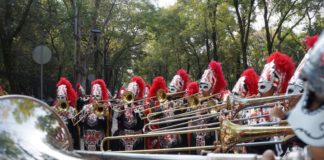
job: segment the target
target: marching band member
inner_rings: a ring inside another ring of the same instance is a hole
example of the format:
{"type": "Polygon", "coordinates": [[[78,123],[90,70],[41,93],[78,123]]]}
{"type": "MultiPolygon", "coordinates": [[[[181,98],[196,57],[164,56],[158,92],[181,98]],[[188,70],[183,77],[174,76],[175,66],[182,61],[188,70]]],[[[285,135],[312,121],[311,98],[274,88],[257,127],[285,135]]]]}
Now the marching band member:
{"type": "MultiPolygon", "coordinates": [[[[189,76],[185,70],[183,69],[179,69],[177,72],[177,73],[173,78],[170,83],[168,89],[169,93],[175,93],[183,91],[183,92],[186,91],[187,87],[190,82],[189,76]]],[[[183,95],[186,93],[181,94],[183,95]]]]}
{"type": "MultiPolygon", "coordinates": [[[[160,118],[164,118],[171,117],[176,114],[180,114],[181,112],[182,111],[176,112],[174,112],[173,108],[174,110],[177,106],[179,108],[183,103],[183,99],[179,100],[179,99],[185,95],[185,92],[190,81],[189,76],[185,70],[183,69],[179,69],[176,74],[171,81],[168,88],[169,93],[174,94],[175,94],[169,101],[169,99],[161,106],[164,107],[160,110],[164,111],[168,110],[170,112],[165,112],[161,114],[160,118]]],[[[166,136],[160,137],[160,148],[172,148],[176,147],[185,146],[185,143],[182,142],[182,139],[185,139],[185,135],[169,134],[164,135],[166,136]]],[[[160,125],[160,127],[162,127],[174,124],[175,123],[167,123],[169,124],[160,125]]]]}
{"type": "Polygon", "coordinates": [[[239,79],[234,86],[232,90],[232,93],[237,96],[242,97],[249,97],[257,95],[258,91],[258,81],[259,77],[255,71],[254,72],[254,68],[249,68],[244,71],[239,79]]]}
{"type": "Polygon", "coordinates": [[[195,82],[190,82],[188,86],[188,90],[187,95],[188,97],[194,94],[200,93],[199,92],[199,86],[197,81],[193,81],[195,82]]]}
{"type": "Polygon", "coordinates": [[[61,77],[59,81],[56,85],[57,89],[56,92],[57,95],[55,103],[53,107],[53,109],[59,116],[67,126],[73,139],[73,145],[75,149],[79,149],[79,138],[77,128],[73,126],[72,119],[75,115],[76,114],[75,105],[77,97],[77,96],[69,80],[64,77],[61,77]]]}
{"type": "MultiPolygon", "coordinates": [[[[87,97],[85,90],[81,85],[82,84],[78,83],[76,85],[76,93],[78,98],[77,99],[76,108],[78,113],[82,110],[83,106],[89,103],[89,98],[91,97],[87,97]]],[[[84,142],[83,139],[83,123],[80,123],[77,125],[78,127],[80,139],[80,146],[84,146],[83,143],[84,142]]]]}
{"type": "Polygon", "coordinates": [[[289,81],[293,74],[295,69],[293,60],[288,56],[285,54],[281,53],[277,51],[273,53],[267,58],[266,63],[262,72],[260,78],[258,82],[258,91],[261,97],[276,95],[280,94],[285,93],[288,85],[288,81],[289,81]]]}
{"type": "Polygon", "coordinates": [[[102,79],[98,79],[91,82],[91,88],[90,103],[84,106],[82,110],[83,111],[83,115],[86,115],[86,118],[84,119],[83,130],[84,149],[93,151],[98,150],[100,149],[100,145],[101,141],[104,137],[109,135],[108,127],[109,123],[108,115],[109,111],[108,104],[108,97],[107,88],[105,83],[102,79]]]}
{"type": "MultiPolygon", "coordinates": [[[[300,63],[299,64],[294,74],[291,78],[288,83],[288,86],[286,91],[286,95],[291,94],[300,94],[304,92],[304,86],[303,84],[304,82],[305,81],[300,78],[300,73],[306,62],[309,58],[309,54],[318,38],[318,35],[317,35],[310,37],[306,37],[305,44],[307,48],[307,52],[300,63]]],[[[277,108],[279,107],[274,107],[271,111],[272,116],[277,117],[281,119],[286,119],[287,117],[285,113],[284,112],[288,110],[289,110],[296,105],[299,100],[299,98],[297,97],[289,100],[289,103],[285,105],[283,109],[277,108]]]]}
{"type": "MultiPolygon", "coordinates": [[[[304,92],[304,81],[300,76],[302,69],[309,58],[309,54],[318,38],[318,35],[310,37],[306,37],[306,39],[305,43],[308,51],[305,55],[301,62],[299,64],[294,74],[288,83],[288,86],[286,91],[286,95],[291,94],[300,94],[304,92]]],[[[291,110],[298,102],[300,98],[296,97],[297,98],[292,98],[290,99],[288,104],[287,104],[282,108],[276,107],[272,108],[270,112],[273,117],[277,117],[281,119],[282,120],[286,119],[288,116],[287,111],[291,110]]],[[[305,145],[300,139],[295,136],[291,138],[290,137],[289,143],[286,143],[288,147],[293,146],[297,146],[304,147],[305,145]]]]}
{"type": "Polygon", "coordinates": [[[222,69],[221,64],[213,60],[209,63],[209,68],[205,70],[199,83],[199,88],[200,92],[203,96],[207,96],[215,94],[220,93],[227,87],[227,83],[224,77],[222,69]]]}
{"type": "MultiPolygon", "coordinates": [[[[255,71],[254,72],[254,68],[249,68],[244,71],[241,76],[233,87],[232,92],[235,95],[233,96],[237,96],[241,98],[252,97],[256,96],[258,93],[258,83],[259,77],[255,71]]],[[[255,117],[256,116],[256,112],[253,108],[252,110],[246,110],[245,113],[242,113],[242,117],[250,117],[253,113],[255,117]]],[[[256,123],[257,119],[250,119],[252,120],[247,120],[248,124],[252,123],[256,123]]]]}
{"type": "MultiPolygon", "coordinates": [[[[305,64],[301,71],[300,77],[305,81],[304,89],[304,93],[302,97],[294,108],[290,113],[288,118],[288,122],[292,127],[296,135],[304,142],[309,145],[303,149],[297,149],[293,151],[287,155],[287,159],[303,159],[320,160],[324,159],[324,141],[323,130],[324,118],[323,120],[324,112],[323,108],[324,100],[324,79],[323,81],[324,73],[323,71],[324,67],[324,36],[322,35],[316,43],[309,55],[309,60],[305,62],[305,64]]],[[[275,155],[265,151],[263,159],[273,159],[275,155]]]]}
{"type": "MultiPolygon", "coordinates": [[[[166,94],[168,90],[167,89],[165,80],[162,76],[158,76],[153,79],[153,82],[145,102],[145,109],[154,107],[155,106],[160,105],[160,103],[157,98],[156,95],[158,90],[159,91],[161,88],[166,94]]],[[[149,137],[151,138],[146,138],[146,149],[159,149],[161,145],[160,144],[159,137],[157,138],[153,138],[149,137]]],[[[159,111],[159,109],[153,109],[143,114],[146,114],[147,116],[147,114],[152,112],[159,111]]],[[[158,128],[158,126],[152,126],[153,130],[155,128],[158,128]]]]}
{"type": "Polygon", "coordinates": [[[76,92],[78,99],[77,98],[77,103],[76,108],[79,113],[81,111],[83,106],[88,103],[89,99],[90,98],[86,96],[86,94],[85,89],[79,84],[81,83],[77,83],[76,86],[76,92]]]}
{"type": "MultiPolygon", "coordinates": [[[[295,65],[291,57],[277,51],[273,53],[266,59],[266,63],[259,79],[258,84],[258,91],[260,96],[263,97],[277,95],[285,93],[288,85],[288,81],[289,81],[293,74],[295,69],[295,65]]],[[[266,148],[276,147],[276,150],[279,156],[284,153],[282,148],[280,144],[276,144],[275,146],[266,146],[250,147],[246,147],[248,153],[257,153],[262,154],[266,148]]],[[[271,108],[258,108],[257,111],[257,115],[269,115],[271,108]]],[[[258,123],[266,123],[270,121],[278,121],[278,119],[271,118],[270,116],[266,116],[258,119],[258,123]]],[[[256,139],[255,142],[261,141],[270,140],[266,138],[256,139]]],[[[274,137],[275,140],[279,140],[279,137],[274,137]]]]}
{"type": "MultiPolygon", "coordinates": [[[[195,94],[199,93],[199,86],[197,81],[193,81],[195,82],[190,82],[188,86],[188,88],[187,97],[188,97],[195,94]]],[[[193,141],[191,135],[192,137],[191,133],[188,133],[187,136],[187,146],[190,146],[188,147],[192,146],[191,143],[193,141]]]]}
{"type": "MultiPolygon", "coordinates": [[[[224,91],[227,85],[227,83],[224,77],[222,69],[221,64],[213,60],[209,63],[208,67],[209,68],[205,70],[199,83],[199,88],[200,94],[204,97],[208,96],[215,95],[215,98],[210,98],[207,102],[203,102],[203,105],[200,107],[206,107],[217,104],[221,99],[222,97],[222,91],[224,91]],[[215,94],[220,94],[218,95],[215,94]]],[[[193,146],[199,146],[212,145],[214,140],[215,140],[215,132],[196,132],[198,133],[193,133],[191,136],[191,140],[190,144],[193,146]]],[[[200,121],[191,124],[194,125],[200,125],[205,124],[219,120],[216,118],[214,119],[203,119],[200,121]]],[[[199,113],[198,114],[198,115],[202,115],[203,118],[203,114],[199,113]]],[[[200,152],[199,150],[196,152],[200,152]]]]}
{"type": "MultiPolygon", "coordinates": [[[[139,76],[135,76],[131,78],[131,82],[129,83],[127,88],[128,93],[131,93],[134,97],[134,102],[127,104],[124,105],[124,109],[125,111],[117,116],[118,124],[118,128],[117,132],[113,135],[125,135],[138,134],[142,133],[142,130],[144,123],[140,116],[136,111],[139,105],[143,105],[143,101],[137,101],[144,98],[145,87],[145,83],[143,79],[139,76]]],[[[119,141],[115,141],[115,143],[119,143],[114,145],[113,145],[112,149],[115,150],[135,150],[144,149],[144,144],[143,139],[137,138],[126,138],[119,141]]],[[[122,93],[124,94],[127,93],[127,92],[122,93]]]]}

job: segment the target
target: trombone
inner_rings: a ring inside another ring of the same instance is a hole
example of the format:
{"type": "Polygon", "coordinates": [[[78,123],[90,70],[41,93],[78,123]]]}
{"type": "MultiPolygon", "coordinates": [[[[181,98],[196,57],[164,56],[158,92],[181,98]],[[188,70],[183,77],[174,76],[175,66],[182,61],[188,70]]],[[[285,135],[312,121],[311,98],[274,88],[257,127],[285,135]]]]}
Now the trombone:
{"type": "Polygon", "coordinates": [[[55,105],[55,106],[59,113],[60,112],[67,112],[68,111],[70,106],[69,105],[68,101],[66,100],[58,100],[58,101],[55,105]]]}
{"type": "Polygon", "coordinates": [[[157,91],[157,98],[160,103],[163,103],[170,100],[175,98],[178,99],[183,98],[183,96],[182,95],[186,93],[186,91],[182,91],[173,93],[165,93],[163,89],[161,89],[157,91]]]}
{"type": "MultiPolygon", "coordinates": [[[[141,117],[142,120],[147,119],[147,116],[142,116],[145,113],[151,111],[149,110],[160,108],[161,106],[163,104],[169,100],[175,98],[178,100],[180,99],[184,99],[186,97],[182,97],[178,98],[180,95],[186,93],[186,91],[184,91],[173,93],[165,93],[164,90],[161,89],[157,91],[157,95],[149,98],[145,98],[137,101],[146,100],[150,99],[157,98],[158,100],[161,104],[159,105],[158,105],[144,109],[144,105],[146,104],[136,106],[137,109],[139,114],[141,115],[141,117]]],[[[116,112],[122,112],[125,110],[120,110],[116,112]]]]}
{"type": "MultiPolygon", "coordinates": [[[[182,119],[176,120],[170,120],[166,122],[159,122],[146,124],[143,128],[143,132],[145,133],[145,130],[147,126],[150,130],[150,132],[158,132],[174,130],[179,130],[196,128],[196,127],[200,125],[195,125],[184,127],[176,128],[174,127],[182,126],[203,120],[205,119],[214,118],[214,115],[219,115],[219,113],[215,113],[211,115],[205,115],[204,117],[200,116],[194,116],[194,118],[198,117],[197,119],[193,120],[190,119],[190,120],[176,124],[167,126],[162,128],[154,129],[151,128],[151,125],[155,125],[159,124],[170,123],[177,121],[185,120],[193,117],[186,117],[182,119]],[[172,128],[174,129],[171,129],[172,128]]],[[[267,115],[263,115],[251,117],[243,118],[232,120],[230,121],[234,122],[238,122],[252,119],[256,119],[270,116],[268,113],[267,115]]],[[[215,122],[211,123],[204,124],[201,126],[209,126],[218,125],[221,123],[217,122],[215,122]]],[[[267,125],[272,124],[270,123],[266,123],[267,125]]],[[[227,111],[228,114],[231,111],[227,111]]],[[[277,122],[273,122],[276,124],[277,124],[277,122]]],[[[260,125],[264,125],[266,124],[262,124],[260,125]]]]}
{"type": "MultiPolygon", "coordinates": [[[[223,113],[233,112],[231,120],[232,119],[238,114],[241,110],[249,108],[262,108],[271,106],[275,104],[274,101],[277,101],[289,99],[302,96],[300,95],[302,94],[298,94],[294,95],[285,95],[279,96],[263,97],[259,98],[241,99],[236,99],[231,102],[227,100],[225,104],[219,104],[205,108],[199,109],[195,111],[180,114],[164,118],[162,118],[158,120],[153,120],[149,121],[149,123],[144,126],[144,132],[147,126],[150,130],[151,129],[150,125],[158,125],[165,124],[182,121],[187,120],[186,122],[182,122],[178,124],[171,125],[161,128],[155,130],[161,130],[178,127],[187,124],[191,123],[193,118],[198,118],[194,121],[204,120],[203,119],[213,118],[213,116],[217,116],[221,114],[214,114],[210,113],[204,114],[204,118],[200,115],[194,115],[198,112],[202,112],[200,113],[206,112],[206,109],[214,108],[215,112],[212,113],[218,113],[219,110],[225,108],[229,110],[223,113]],[[252,106],[255,105],[261,104],[263,103],[267,103],[259,106],[252,106]],[[185,116],[187,117],[183,118],[181,118],[185,116]],[[237,106],[239,107],[234,107],[237,106]]],[[[239,119],[239,120],[243,120],[244,118],[243,119],[239,119]]]]}
{"type": "MultiPolygon", "coordinates": [[[[128,91],[127,91],[122,95],[122,99],[123,103],[121,104],[117,104],[117,106],[114,106],[112,107],[114,111],[118,113],[123,112],[126,110],[124,109],[120,109],[120,107],[137,102],[148,100],[155,98],[159,98],[158,99],[162,104],[162,101],[165,101],[170,95],[165,94],[163,90],[161,89],[157,91],[157,96],[154,96],[149,98],[145,98],[137,100],[135,100],[135,96],[132,92],[128,91]]],[[[142,110],[139,108],[143,108],[144,104],[142,104],[135,107],[139,110],[142,110]]],[[[177,94],[180,94],[178,91],[177,94]]]]}
{"type": "MultiPolygon", "coordinates": [[[[261,108],[270,106],[274,104],[274,102],[279,101],[285,100],[298,97],[301,97],[302,94],[296,94],[294,95],[287,95],[275,96],[256,98],[236,98],[232,96],[229,96],[225,103],[221,104],[218,104],[204,108],[189,112],[183,113],[165,118],[162,118],[158,120],[161,121],[166,120],[165,124],[166,123],[171,119],[186,116],[190,116],[194,115],[198,112],[206,112],[206,108],[215,112],[210,112],[206,114],[208,114],[215,113],[222,109],[226,109],[233,112],[233,117],[235,117],[238,112],[244,109],[251,108],[261,108]],[[257,105],[259,106],[254,106],[257,105]]],[[[148,115],[148,119],[153,121],[150,119],[151,115],[148,115]]],[[[190,119],[190,117],[187,118],[190,119]]],[[[198,103],[193,103],[196,104],[198,103]]]]}
{"type": "MultiPolygon", "coordinates": [[[[204,148],[213,149],[218,148],[222,151],[228,152],[230,149],[238,143],[249,141],[258,138],[268,137],[280,135],[285,135],[294,134],[292,128],[287,126],[267,126],[263,127],[257,126],[247,126],[235,124],[227,120],[224,120],[219,127],[210,128],[198,129],[179,131],[174,131],[154,133],[143,134],[131,135],[118,136],[112,137],[106,137],[102,140],[100,145],[101,151],[104,151],[103,146],[104,142],[107,141],[126,138],[136,138],[155,137],[162,136],[168,134],[185,134],[189,133],[200,132],[219,131],[219,145],[211,147],[212,146],[190,147],[186,147],[182,149],[178,148],[174,148],[155,150],[145,150],[145,153],[154,152],[165,152],[172,151],[189,150],[206,149],[204,148]]],[[[143,150],[135,151],[134,149],[133,153],[140,153],[144,152],[143,150]]],[[[129,152],[128,150],[123,152],[129,152]]]]}
{"type": "MultiPolygon", "coordinates": [[[[219,95],[219,93],[206,97],[204,97],[200,99],[196,96],[200,93],[196,93],[188,97],[182,97],[178,99],[183,99],[188,98],[188,103],[180,105],[183,106],[189,105],[186,107],[178,107],[169,109],[162,111],[150,113],[146,116],[142,118],[144,119],[148,119],[149,121],[151,120],[150,118],[157,115],[162,114],[166,112],[170,112],[172,109],[173,113],[174,111],[185,110],[197,110],[198,106],[202,101],[209,100],[209,99],[218,95],[219,95]]],[[[146,111],[160,107],[159,105],[144,110],[144,112],[146,111]]],[[[209,105],[214,105],[216,104],[211,101],[209,101],[209,105]]],[[[183,114],[187,113],[186,111],[185,113],[181,113],[183,114]]],[[[213,110],[210,111],[214,112],[213,110]]],[[[179,94],[179,92],[176,93],[179,94]]],[[[174,116],[176,116],[175,114],[174,116]]]]}
{"type": "Polygon", "coordinates": [[[74,126],[75,126],[82,121],[89,115],[92,113],[94,113],[98,116],[96,117],[107,116],[109,113],[107,107],[108,106],[106,102],[108,101],[94,101],[92,104],[91,110],[89,111],[86,110],[86,108],[84,108],[72,118],[72,122],[74,126]]]}

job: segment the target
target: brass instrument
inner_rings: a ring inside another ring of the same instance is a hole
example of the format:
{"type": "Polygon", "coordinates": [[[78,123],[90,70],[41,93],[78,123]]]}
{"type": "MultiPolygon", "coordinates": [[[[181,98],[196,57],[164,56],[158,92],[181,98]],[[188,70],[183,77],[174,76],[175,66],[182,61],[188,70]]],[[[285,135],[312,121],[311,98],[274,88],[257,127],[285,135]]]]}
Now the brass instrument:
{"type": "Polygon", "coordinates": [[[92,113],[94,113],[98,116],[96,117],[106,116],[110,113],[108,113],[107,105],[106,101],[93,101],[92,106],[92,111],[86,111],[85,108],[84,108],[73,117],[72,120],[73,125],[75,126],[82,121],[87,118],[87,116],[91,114],[92,113]]]}
{"type": "Polygon", "coordinates": [[[135,95],[130,91],[125,91],[122,96],[122,99],[124,103],[128,104],[133,103],[135,99],[135,95]]]}
{"type": "Polygon", "coordinates": [[[98,116],[96,117],[106,116],[108,115],[107,104],[107,103],[99,101],[94,101],[93,103],[94,113],[98,116]]]}
{"type": "MultiPolygon", "coordinates": [[[[213,98],[217,95],[218,95],[220,94],[215,94],[213,95],[212,95],[204,97],[199,97],[194,95],[189,97],[188,100],[188,106],[193,110],[197,110],[195,109],[199,108],[197,107],[202,105],[202,102],[207,101],[209,107],[210,106],[215,106],[216,104],[216,102],[211,98],[213,98]]],[[[213,108],[209,111],[215,113],[216,112],[218,111],[213,108]]]]}
{"type": "Polygon", "coordinates": [[[285,135],[294,134],[294,133],[291,127],[285,126],[268,126],[262,127],[256,126],[258,127],[250,126],[244,126],[235,124],[227,120],[224,120],[221,124],[220,134],[220,138],[222,149],[222,150],[226,152],[227,151],[233,146],[237,143],[245,142],[248,141],[253,140],[257,138],[269,137],[279,135],[285,135]]]}
{"type": "Polygon", "coordinates": [[[159,89],[161,90],[158,90],[156,96],[157,94],[157,98],[160,103],[164,103],[166,101],[170,99],[176,98],[180,98],[182,97],[182,93],[183,94],[187,91],[182,91],[174,93],[165,93],[163,89],[159,89]]]}
{"type": "MultiPolygon", "coordinates": [[[[216,147],[221,147],[222,151],[227,151],[237,144],[243,142],[252,140],[257,138],[268,137],[279,135],[284,135],[293,134],[291,127],[285,126],[261,126],[263,127],[257,126],[244,126],[235,124],[227,120],[225,120],[221,123],[221,127],[208,128],[200,129],[196,129],[177,131],[154,132],[152,133],[132,135],[127,135],[111,137],[105,137],[102,142],[101,145],[106,141],[117,139],[130,138],[134,138],[155,137],[160,136],[168,134],[183,134],[197,132],[204,132],[220,130],[219,135],[219,141],[221,145],[216,147]]],[[[170,149],[149,150],[146,152],[164,152],[173,151],[171,147],[170,149]]],[[[194,148],[188,147],[185,149],[176,148],[176,150],[191,150],[194,148]]],[[[136,150],[130,152],[135,153],[141,153],[145,151],[141,150],[137,152],[136,150]]],[[[102,152],[103,150],[102,146],[101,148],[102,152]]],[[[279,122],[282,123],[287,123],[285,122],[279,122]]],[[[197,147],[193,149],[198,149],[197,147]]]]}
{"type": "Polygon", "coordinates": [[[59,113],[60,112],[67,112],[68,111],[70,106],[69,105],[68,101],[64,100],[58,100],[55,106],[59,113]]]}
{"type": "MultiPolygon", "coordinates": [[[[289,95],[273,96],[257,98],[237,98],[232,96],[228,96],[228,98],[225,103],[220,104],[212,105],[208,107],[191,111],[168,117],[166,120],[174,119],[175,118],[179,117],[186,116],[189,118],[191,116],[195,116],[195,113],[200,112],[204,110],[209,109],[209,113],[206,115],[213,113],[215,113],[222,109],[226,109],[229,110],[234,111],[233,117],[235,117],[238,112],[244,109],[249,108],[261,108],[266,107],[270,105],[274,105],[276,103],[275,102],[289,99],[298,97],[297,98],[301,97],[301,94],[298,94],[294,95],[289,95]]],[[[205,98],[199,100],[198,96],[193,96],[188,100],[189,106],[194,106],[194,107],[199,105],[201,101],[205,100],[211,97],[212,96],[204,97],[205,98]]],[[[148,115],[148,119],[150,120],[151,115],[148,115]]],[[[163,119],[159,119],[159,121],[161,121],[165,119],[161,118],[163,119]]]]}
{"type": "MultiPolygon", "coordinates": [[[[122,160],[137,159],[149,160],[170,159],[202,160],[215,159],[222,159],[226,160],[235,158],[240,159],[261,159],[260,156],[253,154],[224,154],[208,153],[207,156],[195,155],[185,155],[145,154],[113,153],[115,152],[88,151],[72,150],[73,143],[68,130],[65,124],[53,110],[45,103],[32,97],[17,95],[0,96],[0,116],[2,117],[1,121],[6,123],[0,123],[0,134],[9,141],[0,145],[5,148],[11,148],[13,152],[7,152],[0,152],[0,157],[6,158],[12,157],[14,152],[17,157],[23,157],[29,159],[42,159],[46,157],[50,159],[118,159],[122,160]],[[15,117],[17,113],[25,118],[24,119],[23,123],[19,118],[15,117]],[[22,106],[24,106],[24,112],[20,112],[22,106]]],[[[170,148],[171,149],[157,152],[161,152],[190,150],[205,149],[214,149],[215,146],[200,146],[202,147],[170,148]]],[[[209,131],[218,130],[218,128],[208,128],[192,131],[190,131],[191,133],[197,131],[209,131]]],[[[150,150],[144,153],[155,152],[150,150]]],[[[188,131],[182,131],[183,135],[188,131]]]]}
{"type": "Polygon", "coordinates": [[[1,138],[6,140],[6,143],[1,143],[1,148],[11,148],[11,152],[1,152],[0,155],[1,159],[13,158],[12,156],[16,157],[15,159],[25,158],[26,159],[44,159],[45,156],[49,159],[76,159],[82,157],[72,157],[71,154],[64,154],[73,149],[73,142],[68,129],[60,117],[45,103],[37,99],[31,97],[19,95],[0,96],[0,111],[1,121],[6,123],[0,123],[0,128],[1,138]],[[23,121],[16,116],[23,117],[23,121]]]}
{"type": "Polygon", "coordinates": [[[243,109],[252,106],[260,105],[264,104],[278,101],[287,100],[293,98],[298,98],[302,96],[302,94],[293,94],[289,95],[284,95],[274,96],[255,98],[237,98],[229,95],[226,101],[227,105],[229,105],[229,108],[234,108],[232,107],[237,106],[239,107],[235,108],[236,112],[238,112],[243,109]]]}
{"type": "MultiPolygon", "coordinates": [[[[186,125],[190,124],[194,122],[198,122],[202,120],[213,118],[220,115],[221,114],[217,112],[215,113],[211,113],[203,115],[197,115],[189,117],[184,117],[176,119],[167,119],[160,121],[162,119],[152,121],[145,125],[144,124],[143,131],[144,133],[146,130],[146,128],[149,128],[150,132],[166,131],[177,130],[188,129],[192,129],[197,127],[195,124],[194,126],[175,128],[177,127],[186,125]],[[174,124],[172,125],[168,125],[164,127],[160,127],[157,129],[151,129],[151,126],[156,125],[158,125],[170,123],[178,122],[180,121],[181,123],[174,124]],[[184,120],[188,120],[184,122],[182,122],[184,120]]],[[[238,119],[232,120],[230,121],[234,122],[238,122],[251,119],[255,119],[265,117],[270,116],[269,114],[267,115],[263,115],[252,117],[238,119]]],[[[218,122],[214,123],[211,123],[203,124],[207,126],[212,125],[217,125],[220,123],[218,122]]],[[[228,113],[231,111],[226,111],[223,113],[228,113]]],[[[278,124],[278,122],[274,122],[273,124],[278,124]]],[[[268,124],[263,124],[261,125],[266,125],[271,123],[266,123],[268,124]]],[[[283,122],[281,121],[280,121],[281,123],[283,122]]]]}

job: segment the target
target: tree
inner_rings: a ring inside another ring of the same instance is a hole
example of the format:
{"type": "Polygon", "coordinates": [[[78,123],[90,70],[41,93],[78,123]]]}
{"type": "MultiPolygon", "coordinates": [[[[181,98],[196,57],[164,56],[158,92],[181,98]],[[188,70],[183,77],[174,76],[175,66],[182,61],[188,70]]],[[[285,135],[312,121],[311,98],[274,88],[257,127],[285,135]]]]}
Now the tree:
{"type": "Polygon", "coordinates": [[[254,4],[255,2],[254,0],[242,1],[237,0],[233,0],[233,5],[235,9],[236,16],[239,27],[240,39],[241,48],[242,52],[243,64],[243,68],[246,69],[248,68],[247,60],[248,52],[248,46],[250,30],[251,27],[252,15],[254,12],[255,8],[254,4]]]}
{"type": "Polygon", "coordinates": [[[28,15],[30,11],[33,1],[34,0],[22,1],[15,1],[5,0],[5,2],[1,3],[2,12],[0,15],[1,15],[0,20],[1,25],[0,26],[0,37],[2,52],[3,57],[4,61],[5,72],[10,85],[11,92],[15,92],[19,89],[15,82],[16,81],[12,73],[13,72],[15,71],[15,57],[12,53],[11,51],[13,42],[24,26],[28,18],[28,15]]]}
{"type": "Polygon", "coordinates": [[[307,0],[298,1],[298,0],[279,1],[275,0],[262,0],[259,4],[259,8],[263,9],[263,15],[265,27],[266,35],[266,43],[268,54],[272,53],[274,49],[273,48],[277,39],[278,43],[276,48],[280,50],[282,43],[287,36],[291,34],[293,29],[301,23],[301,22],[310,11],[310,10],[314,4],[307,0]],[[274,27],[270,27],[270,23],[273,21],[276,21],[274,27]],[[283,25],[286,23],[290,23],[291,25],[286,27],[283,25]],[[279,20],[274,20],[274,17],[276,17],[279,16],[279,20]]]}

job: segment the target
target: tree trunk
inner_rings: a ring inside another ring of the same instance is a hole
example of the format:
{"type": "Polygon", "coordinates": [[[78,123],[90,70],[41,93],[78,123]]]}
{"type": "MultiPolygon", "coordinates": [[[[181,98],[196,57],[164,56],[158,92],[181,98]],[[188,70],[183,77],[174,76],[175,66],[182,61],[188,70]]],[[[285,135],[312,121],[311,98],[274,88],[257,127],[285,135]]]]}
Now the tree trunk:
{"type": "Polygon", "coordinates": [[[209,39],[208,32],[209,34],[208,29],[207,19],[205,18],[204,17],[205,29],[205,43],[207,55],[208,62],[209,61],[211,60],[210,53],[209,39]]]}
{"type": "Polygon", "coordinates": [[[216,19],[217,7],[217,3],[216,3],[212,5],[211,6],[212,10],[210,18],[211,18],[212,26],[212,35],[211,37],[213,45],[213,60],[214,58],[217,62],[218,61],[220,60],[220,56],[216,55],[218,54],[217,36],[216,25],[216,19]]]}
{"type": "MultiPolygon", "coordinates": [[[[80,11],[78,7],[77,0],[73,0],[72,4],[74,12],[74,23],[73,21],[74,27],[74,81],[75,83],[80,82],[81,84],[85,84],[85,76],[82,71],[83,69],[81,63],[81,52],[80,54],[81,48],[81,42],[80,23],[80,11]]],[[[82,85],[85,86],[87,85],[82,85]]]]}
{"type": "Polygon", "coordinates": [[[248,40],[249,36],[250,26],[252,12],[254,9],[254,0],[251,0],[250,2],[248,15],[246,20],[245,16],[242,16],[243,13],[240,12],[240,7],[239,0],[233,0],[234,5],[236,13],[237,19],[239,25],[240,39],[241,48],[243,61],[243,65],[244,69],[246,69],[248,68],[247,59],[248,40]]]}
{"type": "Polygon", "coordinates": [[[4,40],[3,38],[2,43],[2,49],[3,55],[4,61],[3,59],[5,71],[8,82],[9,80],[10,92],[13,93],[17,93],[18,91],[18,90],[15,78],[13,73],[15,73],[13,66],[14,66],[14,59],[12,55],[11,50],[13,39],[8,39],[4,40]]]}
{"type": "Polygon", "coordinates": [[[236,79],[238,80],[239,79],[242,72],[241,69],[241,59],[240,54],[236,54],[236,64],[237,62],[236,69],[236,79]]]}

